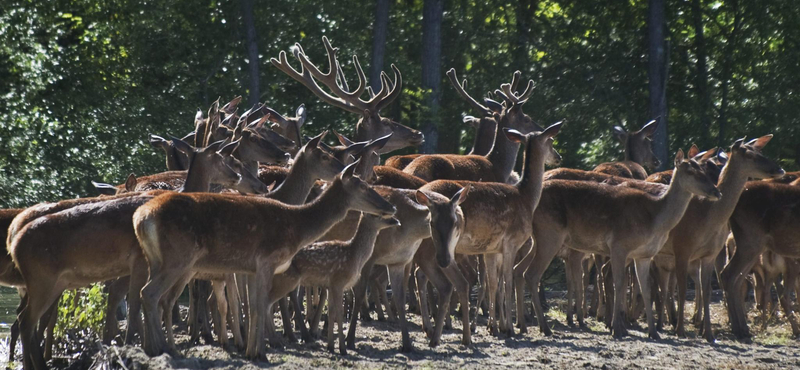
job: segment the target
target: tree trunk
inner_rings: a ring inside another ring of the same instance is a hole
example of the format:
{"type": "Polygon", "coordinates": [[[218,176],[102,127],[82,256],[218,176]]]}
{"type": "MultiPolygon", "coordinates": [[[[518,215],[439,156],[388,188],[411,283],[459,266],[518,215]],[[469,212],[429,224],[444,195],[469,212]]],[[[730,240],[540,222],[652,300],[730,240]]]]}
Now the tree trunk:
{"type": "Polygon", "coordinates": [[[665,39],[666,24],[665,19],[665,0],[650,0],[648,12],[649,50],[649,106],[651,118],[660,117],[660,121],[653,140],[654,155],[661,161],[661,170],[668,167],[670,163],[668,153],[667,126],[668,121],[667,113],[666,86],[668,67],[668,57],[667,53],[668,45],[665,39]]]}
{"type": "Polygon", "coordinates": [[[702,0],[692,0],[691,8],[693,21],[695,30],[695,45],[697,61],[696,68],[695,84],[699,107],[698,112],[702,129],[701,133],[704,145],[710,144],[709,140],[711,124],[711,118],[710,114],[711,106],[711,97],[708,85],[707,54],[704,32],[702,4],[702,0]]]}
{"type": "Polygon", "coordinates": [[[531,62],[528,56],[528,50],[530,43],[531,23],[533,19],[533,10],[538,8],[538,0],[518,0],[516,8],[516,44],[514,47],[514,59],[515,69],[527,72],[530,68],[531,62]]]}
{"type": "Polygon", "coordinates": [[[389,18],[389,0],[376,0],[375,20],[373,30],[372,59],[369,72],[370,85],[376,93],[380,90],[381,85],[380,80],[380,76],[383,69],[389,18]]]}
{"type": "Polygon", "coordinates": [[[439,105],[441,90],[441,28],[443,16],[443,0],[424,0],[423,12],[422,72],[422,88],[429,92],[426,98],[427,109],[423,115],[422,131],[425,136],[425,142],[419,150],[423,153],[435,153],[438,148],[439,105]]]}
{"type": "Polygon", "coordinates": [[[718,141],[719,145],[725,145],[726,137],[725,137],[728,124],[728,115],[727,117],[729,102],[729,86],[732,75],[734,51],[736,51],[737,37],[742,21],[742,17],[739,11],[738,0],[732,0],[725,3],[730,5],[734,14],[733,26],[726,39],[726,46],[722,70],[721,83],[721,99],[719,113],[719,132],[718,141]]]}
{"type": "Polygon", "coordinates": [[[248,70],[250,77],[250,85],[248,101],[249,107],[258,103],[260,97],[259,78],[259,59],[256,32],[253,13],[253,0],[241,0],[241,6],[243,22],[245,30],[245,43],[247,50],[248,66],[248,70]]]}

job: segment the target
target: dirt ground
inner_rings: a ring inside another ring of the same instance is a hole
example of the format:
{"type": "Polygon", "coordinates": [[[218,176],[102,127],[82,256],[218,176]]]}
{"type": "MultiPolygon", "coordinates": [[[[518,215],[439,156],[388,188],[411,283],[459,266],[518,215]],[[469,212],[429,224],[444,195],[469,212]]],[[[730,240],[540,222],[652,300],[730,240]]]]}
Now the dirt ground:
{"type": "MultiPolygon", "coordinates": [[[[241,354],[227,352],[214,345],[189,345],[187,336],[178,335],[179,348],[186,358],[172,358],[168,354],[149,359],[139,347],[107,347],[75,356],[57,358],[52,365],[58,368],[192,369],[323,368],[404,368],[409,367],[432,368],[511,368],[664,369],[775,369],[800,368],[800,345],[791,335],[788,323],[780,314],[763,327],[761,319],[751,312],[751,330],[756,335],[752,344],[735,341],[730,334],[723,305],[716,299],[712,306],[712,321],[718,340],[713,345],[696,336],[696,329],[689,324],[689,339],[678,339],[668,326],[658,342],[646,338],[646,323],[632,330],[630,337],[620,340],[612,339],[603,325],[589,318],[585,329],[565,325],[563,293],[556,293],[547,300],[554,305],[548,316],[555,335],[544,337],[535,326],[528,333],[511,338],[490,336],[487,332],[484,319],[479,319],[479,326],[470,349],[460,345],[460,321],[453,320],[454,330],[445,330],[441,346],[430,348],[420,326],[419,315],[409,314],[412,340],[417,350],[413,354],[398,353],[401,339],[398,326],[394,323],[373,321],[360,324],[357,333],[357,349],[344,356],[327,353],[323,339],[310,344],[290,344],[283,350],[268,350],[268,362],[255,363],[245,360],[241,354]]],[[[0,346],[0,356],[7,359],[7,342],[0,346]]],[[[693,302],[687,302],[687,318],[693,310],[693,302]]],[[[11,367],[21,367],[17,361],[11,367]]]]}

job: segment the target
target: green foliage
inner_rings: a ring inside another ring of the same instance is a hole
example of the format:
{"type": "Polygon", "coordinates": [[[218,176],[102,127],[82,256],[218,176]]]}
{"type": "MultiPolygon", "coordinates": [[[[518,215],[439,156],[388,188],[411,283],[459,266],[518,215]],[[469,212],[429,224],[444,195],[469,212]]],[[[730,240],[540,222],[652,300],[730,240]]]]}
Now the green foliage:
{"type": "MultiPolygon", "coordinates": [[[[130,172],[142,175],[163,170],[163,158],[146,143],[147,134],[182,135],[191,130],[194,113],[220,96],[224,99],[248,94],[248,64],[240,6],[238,0],[190,1],[55,0],[51,1],[7,0],[0,11],[0,182],[0,207],[22,206],[49,200],[95,195],[89,180],[121,183],[130,172]]],[[[621,149],[609,133],[614,124],[633,130],[651,118],[648,110],[646,1],[519,0],[515,1],[446,1],[442,29],[442,72],[452,67],[469,82],[468,91],[477,98],[501,86],[517,69],[537,84],[525,109],[541,126],[566,118],[569,123],[557,139],[566,167],[591,168],[600,162],[621,159],[621,149]]],[[[668,92],[670,152],[697,143],[702,148],[730,144],[735,138],[775,133],[767,152],[790,170],[797,169],[800,158],[800,92],[800,47],[800,8],[791,0],[740,1],[666,0],[669,46],[668,92]],[[698,46],[691,4],[699,1],[705,45],[698,46]],[[698,55],[706,55],[708,90],[699,91],[698,55]]],[[[325,62],[321,36],[326,34],[337,48],[350,83],[355,79],[350,55],[356,54],[366,69],[370,63],[373,4],[353,0],[254,1],[262,100],[281,112],[291,112],[303,102],[309,110],[309,135],[330,127],[351,134],[358,117],[322,103],[299,84],[270,65],[269,59],[299,41],[315,64],[325,62]]],[[[421,65],[422,0],[392,1],[384,71],[394,62],[404,74],[404,93],[383,114],[415,128],[422,119],[425,96],[420,85],[421,65]]],[[[470,147],[473,133],[461,123],[461,114],[473,114],[442,74],[441,108],[434,119],[440,131],[439,152],[460,152],[470,147]]]]}
{"type": "Polygon", "coordinates": [[[105,324],[105,314],[107,294],[103,292],[103,284],[95,284],[90,287],[74,290],[65,291],[58,304],[58,320],[55,327],[55,338],[61,338],[66,334],[67,330],[80,332],[99,336],[105,324]],[[76,294],[79,295],[76,300],[76,294]]]}

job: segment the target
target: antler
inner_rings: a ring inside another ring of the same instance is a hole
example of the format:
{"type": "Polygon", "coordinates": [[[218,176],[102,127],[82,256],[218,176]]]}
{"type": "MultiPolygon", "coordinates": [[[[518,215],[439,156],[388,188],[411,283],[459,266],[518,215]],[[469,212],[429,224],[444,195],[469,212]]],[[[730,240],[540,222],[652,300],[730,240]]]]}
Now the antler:
{"type": "Polygon", "coordinates": [[[367,88],[366,77],[356,55],[352,56],[359,80],[358,87],[353,91],[347,91],[348,87],[336,55],[339,49],[332,47],[327,37],[322,37],[328,58],[328,73],[323,73],[310,61],[299,44],[295,44],[293,51],[294,55],[301,63],[301,71],[294,69],[288,62],[285,51],[280,52],[279,59],[271,58],[271,63],[285,73],[305,86],[326,103],[354,113],[363,114],[365,110],[379,111],[387,105],[398,96],[401,90],[402,78],[396,66],[391,65],[396,77],[393,85],[387,77],[381,76],[381,91],[366,101],[359,98],[367,88]],[[323,91],[317,83],[318,80],[334,94],[323,91]],[[387,90],[387,85],[391,86],[387,90]]]}
{"type": "Polygon", "coordinates": [[[475,109],[485,116],[491,116],[492,112],[489,108],[481,104],[468,94],[465,89],[467,82],[466,78],[462,83],[458,83],[458,78],[455,70],[456,69],[452,68],[446,73],[449,78],[451,83],[454,87],[460,96],[464,99],[475,109]]]}
{"type": "Polygon", "coordinates": [[[501,89],[495,90],[495,93],[501,97],[507,102],[515,105],[523,103],[529,98],[533,91],[534,81],[530,79],[525,89],[521,95],[516,92],[521,76],[521,71],[516,71],[513,75],[511,84],[506,83],[501,85],[501,89]]]}

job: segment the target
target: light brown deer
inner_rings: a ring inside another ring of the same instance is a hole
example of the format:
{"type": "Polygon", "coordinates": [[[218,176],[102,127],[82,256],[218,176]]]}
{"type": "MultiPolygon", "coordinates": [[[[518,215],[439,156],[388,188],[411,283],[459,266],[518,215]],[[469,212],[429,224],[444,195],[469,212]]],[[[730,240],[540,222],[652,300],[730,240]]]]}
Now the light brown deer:
{"type": "Polygon", "coordinates": [[[604,163],[597,166],[594,171],[606,173],[621,177],[644,180],[647,176],[644,166],[654,170],[661,164],[652,151],[651,138],[655,131],[658,125],[658,119],[649,122],[638,131],[632,132],[628,132],[619,126],[614,126],[614,135],[624,146],[625,157],[623,161],[604,163]]]}
{"type": "MultiPolygon", "coordinates": [[[[742,292],[745,277],[751,270],[761,254],[767,250],[786,258],[800,258],[800,239],[797,234],[800,229],[800,214],[796,206],[800,201],[800,187],[784,184],[761,181],[749,181],[745,185],[735,209],[730,219],[730,225],[735,241],[736,248],[730,260],[721,273],[722,285],[725,295],[732,332],[740,339],[749,339],[751,335],[748,327],[742,292]]],[[[798,335],[797,326],[793,323],[793,334],[798,335]]],[[[796,320],[792,314],[786,313],[790,321],[796,320]]]]}
{"type": "MultiPolygon", "coordinates": [[[[552,333],[547,325],[537,292],[542,274],[563,245],[585,252],[610,255],[615,294],[612,328],[613,336],[618,337],[626,335],[623,306],[625,291],[624,283],[625,277],[624,268],[628,259],[633,259],[639,280],[646,283],[640,285],[645,302],[649,302],[650,295],[649,286],[646,281],[650,268],[650,261],[667,240],[669,232],[680,220],[694,194],[714,198],[721,198],[719,191],[696,162],[684,159],[683,151],[679,151],[675,161],[676,168],[673,182],[664,194],[657,196],[623,186],[615,186],[587,181],[552,180],[545,182],[540,204],[534,216],[533,231],[537,244],[535,257],[525,274],[528,284],[534,289],[533,302],[540,328],[546,336],[552,333]]],[[[650,337],[658,337],[653,321],[652,310],[649,304],[646,308],[650,337]]]]}
{"type": "MultiPolygon", "coordinates": [[[[135,237],[131,218],[135,210],[154,196],[146,193],[139,195],[123,195],[76,205],[65,209],[57,203],[49,208],[64,209],[55,213],[39,212],[41,216],[26,223],[20,222],[9,228],[9,252],[23,277],[28,293],[28,303],[19,316],[26,368],[46,369],[36,335],[36,324],[46,309],[54,303],[65,289],[82,287],[89,284],[132,274],[129,295],[129,326],[135,328],[138,315],[138,289],[143,283],[137,279],[137,273],[144,273],[146,265],[135,237]],[[52,257],[43,260],[43,254],[52,257]]],[[[241,176],[226,165],[223,156],[229,156],[238,143],[230,144],[220,150],[221,143],[215,143],[209,147],[189,152],[190,168],[183,191],[208,191],[210,183],[219,183],[229,186],[234,186],[241,181],[241,176]]],[[[30,217],[32,213],[23,212],[20,216],[30,217]]]]}
{"type": "Polygon", "coordinates": [[[767,249],[759,258],[752,270],[756,277],[756,283],[754,287],[757,306],[761,310],[762,324],[766,328],[770,318],[777,309],[773,302],[771,291],[772,286],[775,286],[779,301],[792,328],[793,335],[797,335],[800,330],[795,319],[792,311],[791,302],[792,296],[795,291],[796,283],[800,269],[800,262],[796,259],[785,258],[772,252],[767,249]],[[783,282],[779,281],[782,276],[783,282]]]}
{"type": "Polygon", "coordinates": [[[301,67],[299,71],[289,65],[285,51],[281,51],[277,60],[273,58],[269,59],[273,65],[303,85],[322,100],[328,104],[362,116],[356,125],[355,140],[360,142],[372,140],[393,133],[392,139],[382,149],[381,153],[386,153],[409,146],[415,146],[421,144],[424,140],[422,133],[384,117],[380,117],[380,112],[402,93],[402,77],[399,70],[393,64],[394,79],[393,83],[384,72],[381,76],[381,90],[367,101],[360,99],[367,89],[367,81],[357,57],[353,56],[353,63],[356,69],[359,85],[355,90],[349,91],[336,80],[344,81],[344,76],[338,72],[339,63],[336,55],[338,49],[332,47],[327,37],[322,37],[328,58],[328,72],[323,74],[308,58],[299,44],[295,44],[292,50],[293,56],[301,62],[301,67]],[[333,95],[322,90],[316,81],[319,81],[331,91],[333,95]]]}
{"type": "Polygon", "coordinates": [[[545,163],[557,164],[561,158],[552,146],[553,138],[563,125],[560,121],[541,132],[523,134],[517,131],[506,129],[503,136],[512,141],[525,144],[524,164],[522,178],[517,184],[492,183],[440,180],[434,181],[424,186],[419,190],[436,192],[449,197],[463,186],[471,185],[470,200],[461,206],[465,219],[464,231],[457,243],[452,243],[445,249],[436,249],[436,258],[416,258],[425,275],[435,284],[439,281],[439,313],[431,345],[438,344],[444,317],[453,287],[443,283],[449,279],[459,293],[462,310],[462,343],[468,345],[471,341],[469,317],[469,288],[457,265],[451,262],[455,253],[484,255],[487,273],[489,312],[489,328],[492,333],[502,332],[512,335],[514,330],[510,323],[512,296],[512,275],[517,251],[532,235],[531,231],[532,217],[540,198],[545,163]],[[496,301],[498,285],[502,280],[505,293],[501,295],[501,303],[496,301]],[[497,322],[496,315],[500,315],[501,321],[497,322]],[[444,273],[448,279],[440,278],[444,273]]]}
{"type": "Polygon", "coordinates": [[[209,271],[214,272],[255,274],[248,285],[250,315],[246,355],[254,360],[263,356],[263,330],[267,320],[272,321],[272,311],[268,310],[269,294],[274,274],[286,271],[296,251],[317,239],[343,218],[350,209],[381,215],[393,215],[396,210],[365,183],[352,175],[354,169],[352,165],[335,179],[328,189],[314,202],[300,206],[293,206],[269,199],[207,194],[167,194],[158,197],[138,210],[134,216],[135,229],[150,268],[150,275],[142,293],[146,323],[145,352],[152,356],[170,350],[160,326],[159,301],[168,289],[177,284],[184,284],[197,272],[209,271]],[[226,222],[234,219],[242,222],[226,222]]]}

